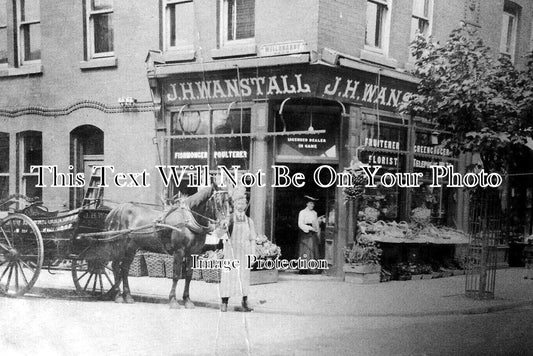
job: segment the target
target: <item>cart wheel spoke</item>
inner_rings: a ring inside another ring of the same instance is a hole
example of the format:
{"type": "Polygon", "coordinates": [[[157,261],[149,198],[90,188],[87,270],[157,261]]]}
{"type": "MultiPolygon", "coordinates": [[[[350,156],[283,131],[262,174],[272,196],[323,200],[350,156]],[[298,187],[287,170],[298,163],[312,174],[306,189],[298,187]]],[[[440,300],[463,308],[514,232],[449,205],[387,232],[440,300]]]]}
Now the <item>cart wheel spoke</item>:
{"type": "Polygon", "coordinates": [[[99,275],[100,289],[100,294],[102,295],[104,292],[104,288],[102,274],[99,275]]]}
{"type": "Polygon", "coordinates": [[[0,243],[0,248],[6,251],[9,251],[10,250],[10,246],[1,242],[0,243]]]}
{"type": "Polygon", "coordinates": [[[0,283],[1,281],[4,277],[8,271],[11,265],[11,262],[9,262],[7,266],[5,268],[3,272],[0,277],[0,283]]]}
{"type": "Polygon", "coordinates": [[[0,230],[2,233],[2,235],[4,239],[7,243],[7,244],[10,248],[12,246],[11,243],[10,239],[8,237],[5,232],[4,227],[3,229],[0,225],[0,230]]]}
{"type": "Polygon", "coordinates": [[[19,289],[19,276],[18,267],[18,263],[15,262],[13,265],[13,267],[15,271],[15,289],[18,293],[19,289]]]}
{"type": "Polygon", "coordinates": [[[114,284],[112,280],[111,280],[108,274],[104,271],[104,274],[106,278],[112,287],[114,284]]]}
{"type": "Polygon", "coordinates": [[[74,280],[77,282],[78,282],[85,276],[89,273],[89,271],[85,271],[81,276],[74,280]]]}
{"type": "Polygon", "coordinates": [[[26,285],[30,284],[29,283],[27,278],[24,272],[23,268],[20,263],[17,263],[18,266],[21,272],[21,273],[26,285]]]}
{"type": "Polygon", "coordinates": [[[8,280],[7,278],[6,289],[5,287],[6,294],[9,290],[10,284],[11,283],[11,279],[13,271],[13,263],[10,263],[9,267],[8,280]]]}
{"type": "Polygon", "coordinates": [[[99,275],[95,273],[96,274],[93,274],[94,277],[94,281],[92,290],[92,294],[95,295],[97,284],[97,282],[99,275]]]}
{"type": "Polygon", "coordinates": [[[91,273],[90,273],[86,283],[85,282],[85,286],[83,288],[84,291],[86,291],[89,284],[90,284],[91,280],[94,275],[91,273]]]}

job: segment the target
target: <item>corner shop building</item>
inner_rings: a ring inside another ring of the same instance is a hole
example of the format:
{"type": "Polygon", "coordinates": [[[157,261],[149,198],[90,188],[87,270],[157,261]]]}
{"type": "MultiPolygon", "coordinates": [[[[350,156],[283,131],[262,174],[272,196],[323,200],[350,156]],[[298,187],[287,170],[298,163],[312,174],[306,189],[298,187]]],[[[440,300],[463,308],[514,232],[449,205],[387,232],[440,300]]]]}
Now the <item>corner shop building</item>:
{"type": "MultiPolygon", "coordinates": [[[[162,164],[184,166],[209,166],[212,172],[219,171],[218,166],[232,167],[237,165],[240,172],[264,173],[264,187],[253,185],[250,190],[250,213],[258,230],[270,237],[281,247],[285,258],[293,258],[297,252],[297,213],[305,207],[303,195],[313,195],[320,199],[316,207],[318,214],[326,216],[324,256],[331,264],[330,275],[342,272],[343,249],[353,238],[356,213],[353,205],[344,201],[341,188],[334,182],[333,170],[341,173],[356,154],[362,162],[382,166],[380,172],[405,172],[420,171],[429,180],[429,165],[438,162],[457,163],[446,150],[438,149],[429,142],[434,131],[396,113],[398,105],[417,89],[412,77],[388,69],[380,69],[345,58],[339,60],[339,67],[320,61],[311,63],[307,54],[278,57],[231,60],[220,62],[169,65],[157,62],[157,55],[152,54],[147,58],[148,76],[156,111],[156,128],[162,164]],[[305,177],[303,186],[278,187],[273,180],[276,165],[286,174],[302,173],[305,177]],[[323,183],[324,187],[318,186],[317,181],[323,183]]],[[[375,198],[389,205],[387,218],[391,220],[407,220],[418,193],[396,188],[378,188],[370,192],[370,201],[375,198]]],[[[441,224],[459,221],[460,197],[449,195],[442,189],[438,194],[439,205],[434,209],[441,224]]],[[[170,194],[179,192],[193,193],[183,181],[179,187],[174,187],[170,194]]]]}

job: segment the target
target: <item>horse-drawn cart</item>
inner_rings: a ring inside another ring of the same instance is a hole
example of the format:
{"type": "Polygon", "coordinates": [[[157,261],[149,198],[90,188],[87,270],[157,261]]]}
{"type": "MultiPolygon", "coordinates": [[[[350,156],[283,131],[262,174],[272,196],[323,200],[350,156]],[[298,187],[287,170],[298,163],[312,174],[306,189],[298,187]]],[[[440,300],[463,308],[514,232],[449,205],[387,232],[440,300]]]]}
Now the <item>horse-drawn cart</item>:
{"type": "Polygon", "coordinates": [[[50,212],[36,202],[20,211],[10,213],[0,221],[0,295],[21,296],[30,290],[36,282],[43,267],[52,267],[56,261],[67,259],[72,261],[71,271],[74,284],[78,292],[95,296],[116,296],[122,282],[127,303],[132,301],[127,280],[128,271],[136,251],[142,249],[158,253],[166,253],[174,256],[173,271],[173,283],[170,296],[171,306],[177,306],[174,294],[179,277],[185,277],[184,299],[187,305],[191,305],[188,292],[192,271],[186,261],[190,263],[192,253],[199,253],[203,247],[206,235],[215,226],[223,231],[227,230],[228,208],[227,194],[213,184],[171,207],[149,208],[144,203],[126,203],[118,205],[113,210],[99,206],[99,198],[81,208],[64,212],[50,212]]]}
{"type": "Polygon", "coordinates": [[[78,292],[84,292],[96,295],[102,295],[109,291],[114,284],[114,277],[104,258],[86,258],[93,244],[81,243],[79,237],[87,233],[103,232],[105,219],[110,210],[105,208],[83,208],[62,212],[50,212],[38,203],[34,203],[21,210],[10,213],[0,221],[0,294],[11,296],[22,296],[31,289],[37,280],[43,267],[51,269],[59,262],[67,259],[72,261],[71,269],[74,284],[78,292]]]}

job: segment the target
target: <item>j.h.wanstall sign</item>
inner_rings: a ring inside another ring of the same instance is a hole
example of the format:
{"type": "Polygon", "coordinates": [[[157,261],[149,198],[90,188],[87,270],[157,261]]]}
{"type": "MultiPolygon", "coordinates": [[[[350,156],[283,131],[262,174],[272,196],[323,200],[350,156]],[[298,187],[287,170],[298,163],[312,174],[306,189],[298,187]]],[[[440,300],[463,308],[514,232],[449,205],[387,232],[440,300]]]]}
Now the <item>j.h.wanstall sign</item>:
{"type": "Polygon", "coordinates": [[[163,97],[166,105],[179,105],[197,103],[227,102],[236,100],[271,99],[280,99],[292,96],[297,97],[315,97],[359,104],[372,107],[378,105],[383,108],[394,109],[403,101],[409,97],[415,89],[415,84],[383,76],[378,78],[378,74],[349,69],[332,68],[320,65],[293,65],[267,68],[231,70],[215,72],[197,73],[188,73],[163,80],[163,97]]]}

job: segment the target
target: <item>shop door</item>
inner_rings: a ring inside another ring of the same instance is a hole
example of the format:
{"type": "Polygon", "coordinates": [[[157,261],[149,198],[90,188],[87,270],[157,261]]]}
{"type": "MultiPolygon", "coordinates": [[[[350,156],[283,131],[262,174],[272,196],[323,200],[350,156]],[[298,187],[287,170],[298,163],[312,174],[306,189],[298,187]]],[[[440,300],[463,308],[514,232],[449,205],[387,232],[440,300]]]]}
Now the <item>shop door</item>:
{"type": "MultiPolygon", "coordinates": [[[[291,173],[300,172],[304,174],[306,183],[303,187],[299,188],[293,186],[285,188],[275,188],[274,203],[274,231],[275,243],[281,248],[282,254],[282,258],[289,259],[298,258],[298,215],[301,210],[305,208],[306,204],[304,196],[308,195],[318,199],[315,205],[315,209],[319,217],[324,215],[325,219],[325,223],[321,224],[320,243],[320,258],[325,258],[325,250],[326,236],[332,234],[333,228],[335,221],[335,186],[328,188],[321,188],[313,181],[313,174],[320,165],[316,164],[296,164],[286,164],[291,173]]],[[[330,165],[335,169],[336,165],[330,165]]],[[[331,236],[326,237],[331,239],[331,236]]]]}

